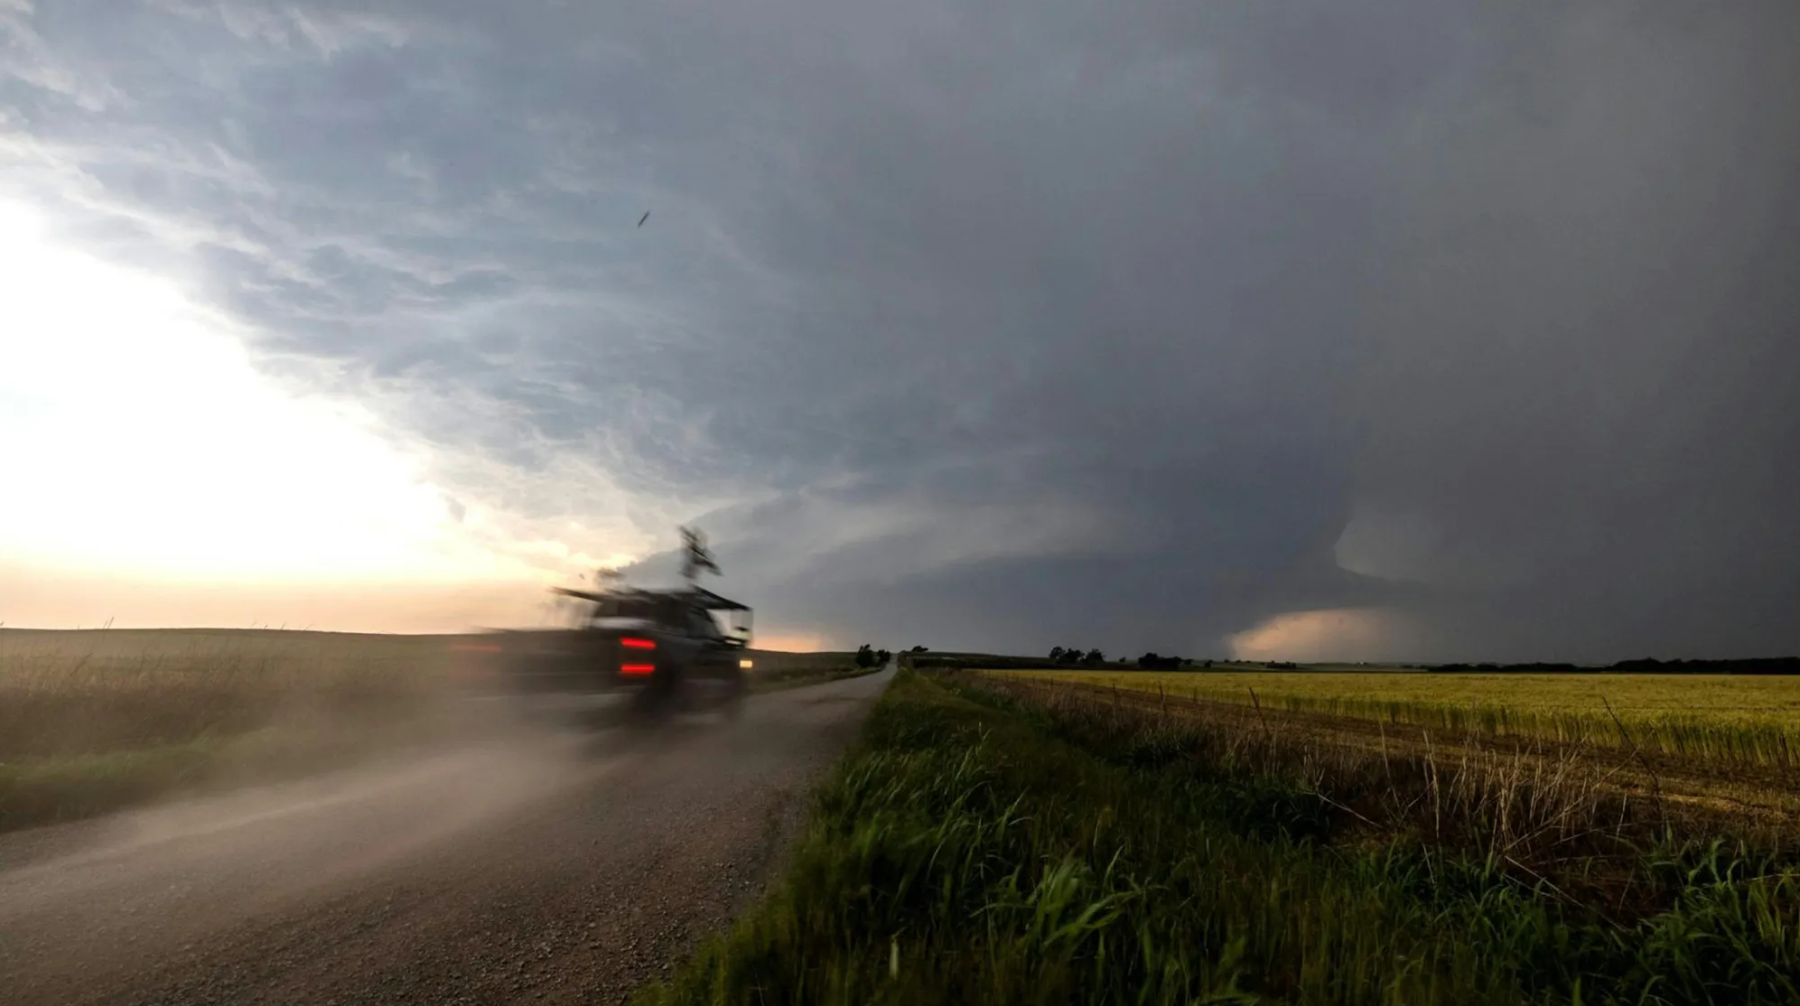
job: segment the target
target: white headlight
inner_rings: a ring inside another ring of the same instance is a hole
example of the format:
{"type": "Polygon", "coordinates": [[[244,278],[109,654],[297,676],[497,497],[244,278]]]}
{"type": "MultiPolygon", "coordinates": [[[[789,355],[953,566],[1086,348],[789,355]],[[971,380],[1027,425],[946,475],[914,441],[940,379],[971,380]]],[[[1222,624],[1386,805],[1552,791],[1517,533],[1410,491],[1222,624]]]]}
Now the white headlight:
{"type": "Polygon", "coordinates": [[[742,669],[751,669],[753,666],[753,661],[750,659],[740,659],[739,666],[742,669]]]}

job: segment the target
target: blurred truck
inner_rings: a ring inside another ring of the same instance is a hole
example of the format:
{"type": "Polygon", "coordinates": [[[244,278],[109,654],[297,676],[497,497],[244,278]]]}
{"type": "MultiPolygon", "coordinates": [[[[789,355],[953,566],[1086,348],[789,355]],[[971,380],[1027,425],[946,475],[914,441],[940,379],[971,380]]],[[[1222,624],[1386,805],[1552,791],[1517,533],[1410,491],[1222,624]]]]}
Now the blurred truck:
{"type": "Polygon", "coordinates": [[[718,710],[735,717],[749,693],[751,607],[697,586],[699,571],[718,571],[697,530],[682,529],[686,551],[683,587],[668,589],[627,588],[604,576],[596,590],[556,588],[555,593],[577,605],[572,624],[557,628],[512,630],[479,636],[459,647],[476,662],[464,671],[487,688],[519,699],[529,709],[534,698],[569,699],[612,697],[609,707],[621,706],[639,718],[658,718],[685,711],[718,710]]]}
{"type": "Polygon", "coordinates": [[[581,610],[572,627],[511,630],[485,635],[460,647],[478,661],[469,672],[489,690],[518,698],[530,709],[533,699],[607,697],[638,718],[658,718],[684,711],[717,710],[735,718],[747,696],[751,661],[748,656],[752,612],[748,606],[693,585],[673,590],[617,589],[592,591],[558,588],[555,593],[578,602],[581,610]]]}

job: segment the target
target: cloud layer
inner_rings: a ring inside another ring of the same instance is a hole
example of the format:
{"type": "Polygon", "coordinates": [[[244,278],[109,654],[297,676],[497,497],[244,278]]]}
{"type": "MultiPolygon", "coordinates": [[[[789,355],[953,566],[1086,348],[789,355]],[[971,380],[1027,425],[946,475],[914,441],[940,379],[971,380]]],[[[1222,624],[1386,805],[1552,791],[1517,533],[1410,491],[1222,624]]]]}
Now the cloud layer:
{"type": "Polygon", "coordinates": [[[728,578],[775,625],[836,640],[1038,649],[1061,643],[1221,654],[1232,637],[1298,611],[1386,610],[1340,643],[1364,656],[1576,659],[1800,651],[1800,536],[1792,519],[1800,413],[1786,387],[1797,366],[1800,123],[1792,4],[1609,0],[1570,12],[1481,3],[1138,4],[1125,11],[1070,4],[538,3],[11,2],[0,6],[0,148],[11,194],[51,212],[60,240],[180,281],[251,332],[258,365],[298,393],[348,398],[382,416],[395,439],[429,454],[454,503],[501,515],[511,537],[587,556],[656,550],[678,519],[697,518],[714,535],[728,578]]]}

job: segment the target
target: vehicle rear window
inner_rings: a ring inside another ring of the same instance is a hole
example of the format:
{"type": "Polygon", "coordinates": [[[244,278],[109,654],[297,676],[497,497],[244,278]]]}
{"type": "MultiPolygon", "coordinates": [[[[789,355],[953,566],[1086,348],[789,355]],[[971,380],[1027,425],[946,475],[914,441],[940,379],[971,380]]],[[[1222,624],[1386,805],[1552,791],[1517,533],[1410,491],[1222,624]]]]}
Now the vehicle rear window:
{"type": "Polygon", "coordinates": [[[651,599],[622,598],[597,601],[591,617],[597,618],[620,618],[648,620],[662,624],[679,624],[682,620],[679,607],[651,599]]]}

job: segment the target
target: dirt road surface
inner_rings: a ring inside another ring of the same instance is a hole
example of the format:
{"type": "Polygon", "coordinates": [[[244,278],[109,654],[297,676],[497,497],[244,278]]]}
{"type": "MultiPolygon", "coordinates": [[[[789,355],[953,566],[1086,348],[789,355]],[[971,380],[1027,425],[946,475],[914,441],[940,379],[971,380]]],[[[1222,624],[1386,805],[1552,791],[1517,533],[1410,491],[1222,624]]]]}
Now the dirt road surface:
{"type": "Polygon", "coordinates": [[[422,754],[325,778],[182,803],[101,820],[0,836],[0,1004],[393,1003],[611,1003],[656,975],[759,894],[805,809],[805,793],[846,744],[892,671],[754,697],[738,722],[686,722],[654,734],[629,730],[489,736],[454,750],[422,754]]]}

